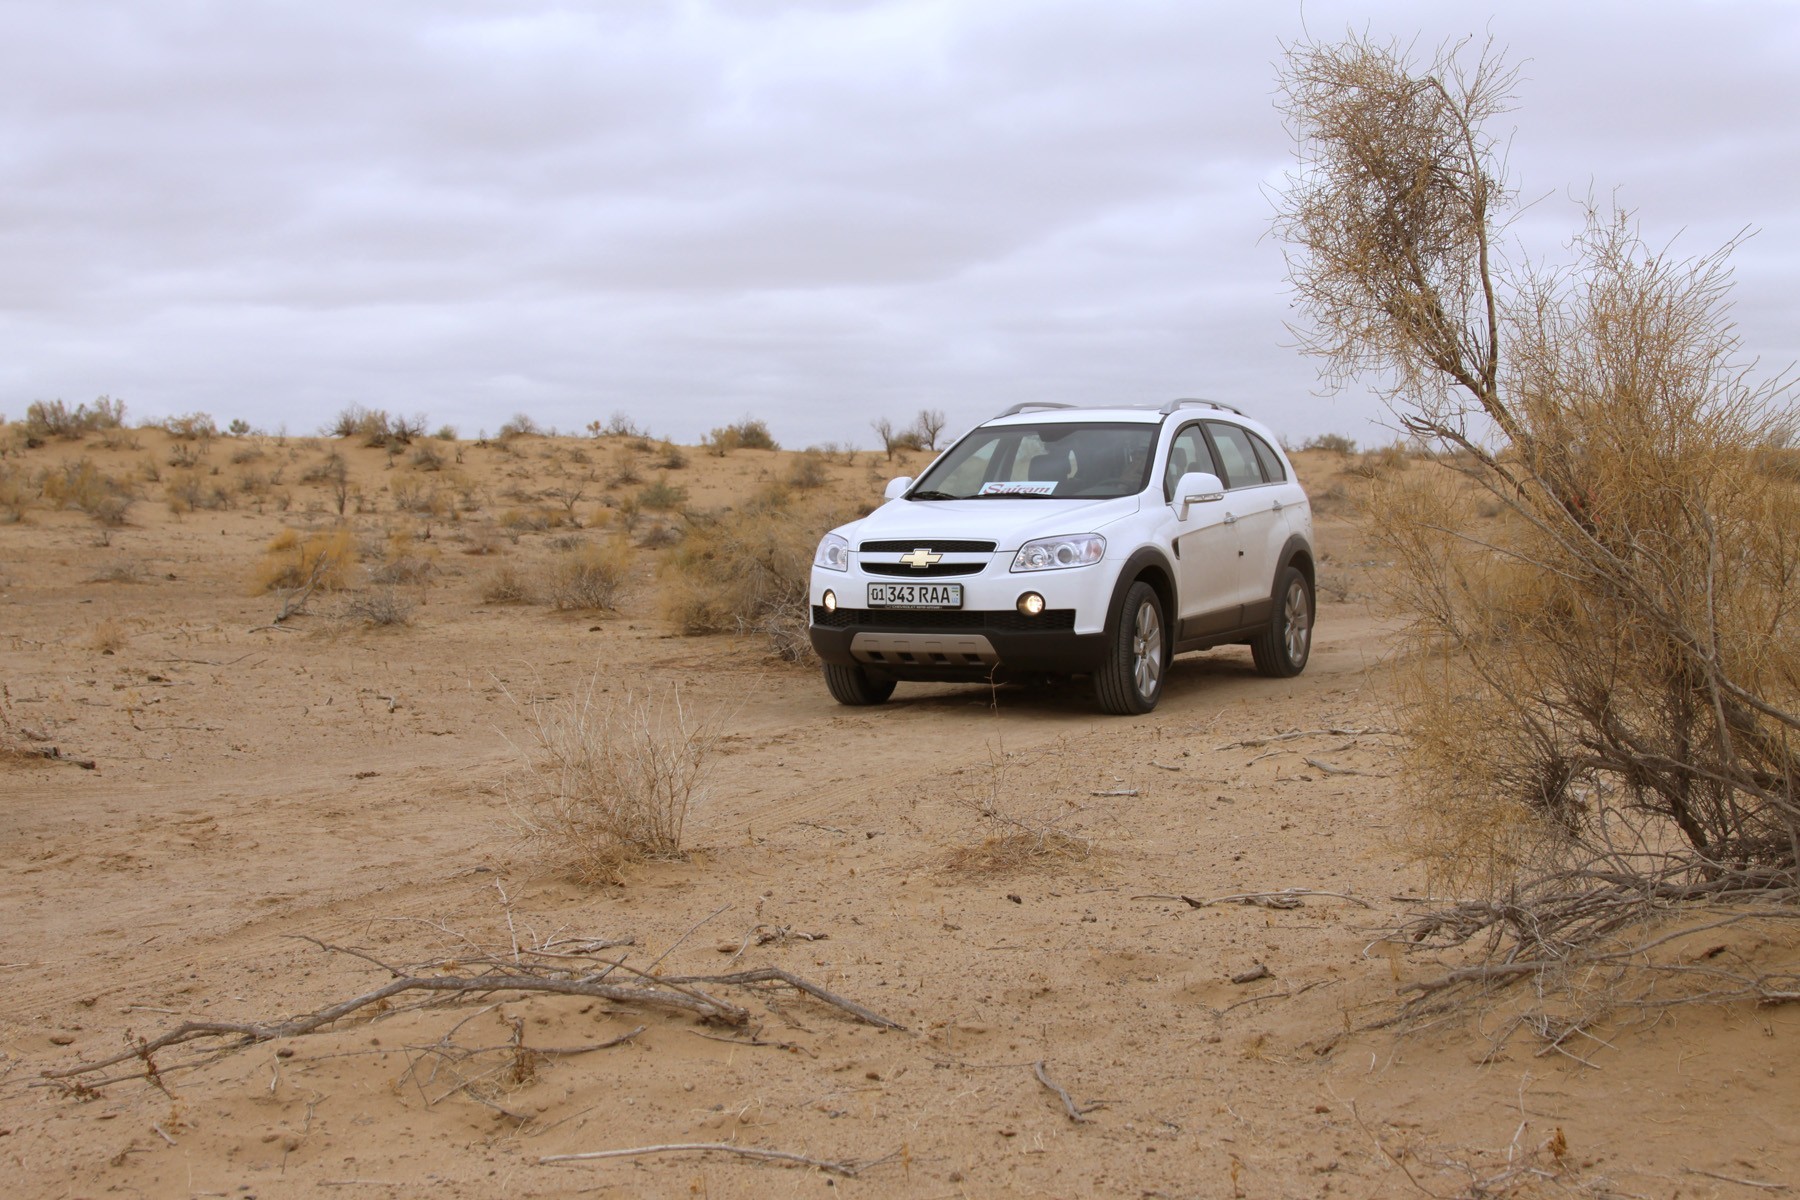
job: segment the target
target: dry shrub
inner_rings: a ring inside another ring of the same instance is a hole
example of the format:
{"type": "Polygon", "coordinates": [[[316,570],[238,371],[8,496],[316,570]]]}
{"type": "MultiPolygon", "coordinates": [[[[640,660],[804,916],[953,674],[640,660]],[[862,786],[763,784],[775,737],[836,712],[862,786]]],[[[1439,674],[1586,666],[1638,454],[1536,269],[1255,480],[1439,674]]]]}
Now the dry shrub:
{"type": "Polygon", "coordinates": [[[519,748],[521,762],[504,789],[528,852],[565,870],[582,883],[619,882],[623,866],[638,860],[679,857],[689,810],[702,801],[721,722],[698,716],[674,688],[655,697],[627,691],[615,696],[606,694],[596,673],[575,696],[562,700],[534,700],[526,709],[527,743],[519,748]]]}
{"type": "Polygon", "coordinates": [[[812,449],[804,452],[796,458],[786,479],[788,486],[797,490],[812,490],[824,486],[830,479],[823,454],[812,449]]]}
{"type": "Polygon", "coordinates": [[[97,624],[87,643],[88,647],[102,654],[115,654],[129,644],[130,635],[126,628],[116,618],[107,618],[97,624]]]}
{"type": "Polygon", "coordinates": [[[663,512],[675,510],[687,502],[688,494],[686,488],[670,484],[666,477],[661,477],[641,490],[636,498],[636,506],[643,510],[663,512]]]}
{"type": "Polygon", "coordinates": [[[37,492],[30,484],[23,469],[6,462],[0,462],[0,524],[12,524],[21,521],[37,492]]]}
{"type": "Polygon", "coordinates": [[[206,442],[220,436],[215,421],[210,415],[201,412],[168,417],[158,424],[163,431],[176,440],[190,442],[206,442]]]}
{"type": "Polygon", "coordinates": [[[526,508],[510,508],[500,513],[499,525],[515,537],[522,532],[540,532],[568,524],[568,514],[541,507],[526,508]]]}
{"type": "Polygon", "coordinates": [[[1397,561],[1397,601],[1416,618],[1406,638],[1402,695],[1421,846],[1443,889],[1480,889],[1470,903],[1420,921],[1413,940],[1436,948],[1485,934],[1488,952],[1536,966],[1564,959],[1688,899],[1793,897],[1800,850],[1800,487],[1756,465],[1794,426],[1790,391],[1751,379],[1728,317],[1729,248],[1679,261],[1644,244],[1628,216],[1589,209],[1566,268],[1507,268],[1491,244],[1498,213],[1509,204],[1495,139],[1481,124],[1508,111],[1513,75],[1487,54],[1465,66],[1451,49],[1419,68],[1401,50],[1357,39],[1290,50],[1285,107],[1303,151],[1277,226],[1291,241],[1290,278],[1312,326],[1296,330],[1335,381],[1376,378],[1406,433],[1433,448],[1456,478],[1386,475],[1371,531],[1397,561]]]}
{"type": "Polygon", "coordinates": [[[549,568],[544,597],[555,610],[614,609],[620,589],[628,578],[632,562],[630,546],[620,538],[603,545],[585,544],[557,556],[549,568]]]}
{"type": "Polygon", "coordinates": [[[759,418],[747,416],[734,423],[712,430],[704,444],[710,453],[721,457],[732,450],[741,449],[778,450],[779,446],[773,438],[765,422],[759,418]]]}
{"type": "Polygon", "coordinates": [[[293,528],[285,529],[269,542],[256,572],[254,590],[258,593],[304,586],[309,582],[328,590],[344,587],[356,557],[350,528],[341,526],[303,536],[293,528]]]}
{"type": "Polygon", "coordinates": [[[392,586],[378,586],[367,591],[347,598],[339,610],[338,617],[345,622],[380,628],[409,625],[418,603],[392,586]]]}
{"type": "Polygon", "coordinates": [[[621,446],[613,453],[611,466],[606,486],[615,487],[634,485],[641,482],[642,478],[636,454],[627,446],[621,446]]]}
{"type": "Polygon", "coordinates": [[[79,404],[71,411],[63,401],[35,402],[28,405],[23,425],[27,437],[42,441],[54,438],[78,440],[90,432],[119,429],[123,421],[124,403],[101,395],[91,408],[85,404],[79,404]]]}
{"type": "Polygon", "coordinates": [[[215,477],[196,469],[170,471],[164,482],[164,493],[167,506],[171,512],[178,514],[201,509],[210,510],[230,507],[232,497],[228,489],[215,477]]]}
{"type": "Polygon", "coordinates": [[[689,514],[683,536],[665,561],[662,573],[662,599],[667,616],[686,634],[755,633],[766,635],[775,654],[792,662],[810,658],[808,588],[812,558],[822,532],[847,518],[830,516],[811,509],[752,504],[733,514],[689,514]]]}
{"type": "Polygon", "coordinates": [[[489,574],[483,582],[481,594],[484,602],[493,603],[535,603],[536,593],[522,572],[512,563],[504,563],[489,574]]]}
{"type": "Polygon", "coordinates": [[[348,466],[346,460],[334,450],[326,456],[323,460],[302,469],[299,475],[299,482],[311,484],[331,484],[345,481],[348,477],[348,466]]]}
{"type": "Polygon", "coordinates": [[[1011,780],[1012,757],[1000,746],[989,746],[989,765],[976,792],[958,800],[976,818],[976,841],[952,851],[946,864],[951,871],[979,874],[1046,866],[1089,858],[1092,852],[1091,840],[1067,826],[1086,809],[1067,798],[1059,800],[1011,780]]]}
{"type": "Polygon", "coordinates": [[[379,585],[425,585],[436,575],[438,554],[434,548],[424,547],[408,532],[400,531],[390,535],[381,553],[381,561],[370,569],[371,581],[379,585]]]}
{"type": "Polygon", "coordinates": [[[57,507],[76,507],[104,525],[119,525],[124,523],[128,511],[135,498],[127,485],[102,471],[89,458],[83,457],[46,473],[41,484],[41,492],[45,500],[57,507]]]}

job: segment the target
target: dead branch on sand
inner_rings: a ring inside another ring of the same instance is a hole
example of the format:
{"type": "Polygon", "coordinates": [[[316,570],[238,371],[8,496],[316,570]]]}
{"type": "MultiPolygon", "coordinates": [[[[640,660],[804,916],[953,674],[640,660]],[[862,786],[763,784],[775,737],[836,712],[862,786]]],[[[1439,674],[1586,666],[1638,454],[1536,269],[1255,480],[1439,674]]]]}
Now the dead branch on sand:
{"type": "Polygon", "coordinates": [[[815,1167],[827,1173],[854,1179],[862,1171],[891,1159],[892,1155],[866,1163],[850,1163],[829,1161],[795,1153],[726,1143],[672,1143],[559,1155],[542,1156],[537,1161],[542,1164],[588,1161],[669,1153],[721,1153],[759,1160],[815,1167]]]}
{"type": "Polygon", "coordinates": [[[858,1020],[885,1029],[904,1029],[899,1023],[790,972],[772,966],[722,974],[660,975],[599,954],[512,947],[499,954],[480,953],[408,965],[394,965],[358,948],[332,945],[310,937],[303,938],[327,952],[345,954],[374,964],[392,977],[383,985],[307,1013],[271,1022],[186,1021],[151,1039],[140,1039],[128,1050],[100,1060],[41,1073],[46,1081],[74,1080],[77,1087],[94,1088],[137,1075],[92,1079],[94,1073],[134,1059],[144,1063],[144,1077],[154,1081],[161,1070],[151,1057],[164,1049],[206,1039],[227,1039],[218,1049],[225,1053],[256,1044],[312,1034],[368,1007],[385,1012],[389,999],[406,993],[426,993],[436,1002],[504,994],[582,996],[737,1027],[748,1024],[751,1014],[745,1007],[702,990],[702,985],[764,991],[763,985],[785,985],[843,1011],[858,1020]],[[615,971],[635,978],[633,982],[607,981],[615,971]]]}
{"type": "Polygon", "coordinates": [[[1070,1120],[1075,1123],[1086,1123],[1088,1119],[1086,1114],[1104,1107],[1106,1102],[1090,1102],[1085,1105],[1077,1105],[1069,1092],[1048,1075],[1046,1063],[1042,1060],[1032,1063],[1032,1071],[1038,1082],[1059,1097],[1070,1120]]]}

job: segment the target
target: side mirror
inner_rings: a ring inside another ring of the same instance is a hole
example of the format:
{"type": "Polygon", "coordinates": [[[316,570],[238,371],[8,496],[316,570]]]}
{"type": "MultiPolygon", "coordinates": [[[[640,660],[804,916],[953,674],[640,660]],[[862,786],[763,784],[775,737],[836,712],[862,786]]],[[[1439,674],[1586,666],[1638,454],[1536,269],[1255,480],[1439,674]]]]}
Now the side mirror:
{"type": "Polygon", "coordinates": [[[1178,510],[1179,518],[1184,521],[1188,519],[1190,506],[1221,501],[1225,495],[1225,487],[1218,476],[1204,472],[1188,472],[1181,476],[1177,484],[1173,502],[1178,510]]]}
{"type": "Polygon", "coordinates": [[[893,500],[903,496],[910,487],[913,481],[912,477],[901,476],[890,480],[884,490],[884,499],[893,500]]]}

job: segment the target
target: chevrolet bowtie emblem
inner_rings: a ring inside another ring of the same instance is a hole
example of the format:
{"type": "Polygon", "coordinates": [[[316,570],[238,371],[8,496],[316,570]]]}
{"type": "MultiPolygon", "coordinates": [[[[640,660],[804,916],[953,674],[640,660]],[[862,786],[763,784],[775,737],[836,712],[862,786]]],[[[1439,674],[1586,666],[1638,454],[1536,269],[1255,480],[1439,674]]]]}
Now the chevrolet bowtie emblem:
{"type": "Polygon", "coordinates": [[[901,556],[899,561],[916,569],[922,570],[938,562],[943,558],[942,554],[932,552],[929,547],[919,547],[907,554],[901,556]]]}

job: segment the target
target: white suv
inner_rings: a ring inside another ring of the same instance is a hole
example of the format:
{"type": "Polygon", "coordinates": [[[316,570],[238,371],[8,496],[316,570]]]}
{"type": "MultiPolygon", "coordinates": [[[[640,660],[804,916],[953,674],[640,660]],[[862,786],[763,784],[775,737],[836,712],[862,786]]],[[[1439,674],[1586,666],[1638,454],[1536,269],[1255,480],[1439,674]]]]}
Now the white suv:
{"type": "Polygon", "coordinates": [[[882,703],[900,681],[989,680],[1091,674],[1102,709],[1119,714],[1147,713],[1157,704],[1171,656],[1227,643],[1248,643],[1261,674],[1287,678],[1303,670],[1310,650],[1315,594],[1310,506],[1291,465],[1268,430],[1225,404],[1178,399],[1159,407],[1020,404],[974,429],[934,461],[918,479],[893,479],[883,507],[826,535],[818,547],[810,579],[811,638],[832,696],[850,706],[882,703]]]}

